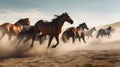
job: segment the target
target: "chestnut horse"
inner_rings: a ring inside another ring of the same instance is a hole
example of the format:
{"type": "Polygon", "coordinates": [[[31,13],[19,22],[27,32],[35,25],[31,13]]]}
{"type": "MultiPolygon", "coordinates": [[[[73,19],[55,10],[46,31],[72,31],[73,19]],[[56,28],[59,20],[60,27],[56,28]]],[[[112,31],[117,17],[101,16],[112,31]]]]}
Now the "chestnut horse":
{"type": "Polygon", "coordinates": [[[52,48],[56,48],[56,47],[59,43],[59,35],[61,32],[62,27],[65,21],[70,22],[68,23],[73,24],[73,21],[67,13],[63,13],[63,14],[59,16],[55,16],[57,17],[50,22],[46,22],[48,23],[44,22],[46,21],[40,20],[35,24],[34,28],[34,32],[32,40],[31,49],[33,47],[34,41],[37,34],[37,33],[42,32],[42,35],[49,35],[50,36],[48,46],[47,48],[49,48],[50,45],[52,41],[52,40],[54,36],[57,42],[56,44],[52,46],[52,48]]]}
{"type": "Polygon", "coordinates": [[[2,23],[4,24],[0,25],[0,29],[2,32],[2,36],[0,38],[1,40],[3,38],[5,34],[8,34],[9,38],[9,40],[11,40],[11,36],[15,36],[19,34],[18,33],[22,30],[24,26],[26,26],[30,25],[30,23],[29,18],[26,18],[18,20],[15,24],[7,23],[2,23]]]}
{"type": "Polygon", "coordinates": [[[71,37],[72,39],[73,44],[75,42],[75,38],[76,40],[78,38],[80,42],[81,37],[83,39],[84,43],[86,43],[85,38],[84,28],[85,29],[89,30],[89,29],[86,24],[87,23],[83,23],[78,26],[76,27],[71,27],[64,31],[62,35],[62,38],[63,42],[67,42],[67,39],[68,41],[71,37]]]}

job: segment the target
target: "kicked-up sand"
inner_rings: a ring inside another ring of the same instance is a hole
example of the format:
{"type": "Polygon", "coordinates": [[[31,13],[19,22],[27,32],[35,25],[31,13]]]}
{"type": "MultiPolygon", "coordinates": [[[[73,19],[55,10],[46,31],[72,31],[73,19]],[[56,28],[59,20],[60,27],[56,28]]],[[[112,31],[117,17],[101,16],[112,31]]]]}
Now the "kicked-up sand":
{"type": "MultiPolygon", "coordinates": [[[[7,41],[7,35],[5,38],[4,37],[0,43],[0,67],[120,67],[120,31],[116,31],[115,33],[112,33],[112,37],[110,38],[105,37],[101,37],[97,39],[95,38],[95,34],[93,38],[88,39],[86,38],[87,43],[83,43],[82,39],[81,42],[75,41],[77,42],[73,44],[72,41],[66,42],[68,43],[63,43],[61,40],[60,43],[57,47],[58,48],[51,49],[53,48],[46,49],[48,41],[46,41],[42,44],[40,46],[38,41],[35,41],[34,46],[32,49],[29,48],[31,43],[31,41],[30,41],[25,44],[21,43],[18,48],[17,45],[17,41],[14,41],[14,39],[11,41],[7,41]]],[[[51,45],[55,44],[56,42],[54,39],[51,45]]]]}

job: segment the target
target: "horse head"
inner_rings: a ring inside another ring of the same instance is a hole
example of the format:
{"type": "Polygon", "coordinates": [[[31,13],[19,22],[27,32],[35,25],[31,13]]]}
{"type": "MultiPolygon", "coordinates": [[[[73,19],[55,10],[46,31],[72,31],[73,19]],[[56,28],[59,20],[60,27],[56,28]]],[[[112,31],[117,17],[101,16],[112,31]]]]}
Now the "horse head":
{"type": "Polygon", "coordinates": [[[61,15],[64,17],[65,21],[70,22],[68,23],[73,24],[73,20],[71,18],[68,14],[68,12],[67,14],[66,12],[61,15]]]}
{"type": "Polygon", "coordinates": [[[85,29],[89,30],[89,29],[86,24],[85,22],[81,24],[77,27],[81,28],[80,27],[83,29],[85,29]]]}
{"type": "Polygon", "coordinates": [[[17,25],[29,26],[30,24],[29,18],[24,18],[19,20],[14,24],[17,25]]]}
{"type": "Polygon", "coordinates": [[[110,25],[106,30],[110,31],[112,28],[110,25]]]}
{"type": "Polygon", "coordinates": [[[30,24],[29,18],[25,18],[23,24],[24,25],[29,26],[30,24]]]}

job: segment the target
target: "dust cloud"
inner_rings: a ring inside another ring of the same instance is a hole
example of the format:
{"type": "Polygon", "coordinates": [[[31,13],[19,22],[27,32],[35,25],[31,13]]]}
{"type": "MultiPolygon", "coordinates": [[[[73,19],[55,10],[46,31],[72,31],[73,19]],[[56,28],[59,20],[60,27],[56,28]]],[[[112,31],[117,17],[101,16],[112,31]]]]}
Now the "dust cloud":
{"type": "MultiPolygon", "coordinates": [[[[29,41],[25,44],[23,44],[23,42],[20,43],[18,47],[17,48],[17,44],[18,40],[16,40],[15,35],[10,42],[8,39],[8,38],[7,34],[0,42],[0,58],[18,57],[22,57],[35,56],[49,56],[53,55],[57,56],[67,54],[73,51],[88,50],[103,50],[116,49],[120,49],[120,36],[119,38],[120,31],[114,31],[116,32],[112,33],[112,37],[111,38],[105,37],[101,37],[97,39],[96,40],[96,35],[93,36],[95,37],[87,39],[87,36],[86,38],[86,42],[88,43],[83,43],[82,39],[80,43],[77,39],[75,43],[72,43],[72,40],[70,40],[66,43],[63,43],[60,39],[60,44],[56,47],[58,48],[51,48],[51,47],[47,49],[48,40],[46,40],[43,44],[39,44],[39,41],[35,41],[34,45],[32,49],[30,49],[31,40],[29,41]]],[[[56,40],[54,39],[51,44],[51,46],[55,44],[56,42],[56,40]]]]}

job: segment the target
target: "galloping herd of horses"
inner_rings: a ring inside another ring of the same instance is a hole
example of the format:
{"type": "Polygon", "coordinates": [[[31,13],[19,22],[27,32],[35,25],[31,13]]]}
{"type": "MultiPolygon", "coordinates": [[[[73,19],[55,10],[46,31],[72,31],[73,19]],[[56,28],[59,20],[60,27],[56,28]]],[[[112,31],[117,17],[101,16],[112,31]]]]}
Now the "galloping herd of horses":
{"type": "MultiPolygon", "coordinates": [[[[51,22],[50,22],[46,20],[40,20],[36,22],[34,26],[30,25],[30,23],[29,18],[24,18],[19,20],[14,24],[8,23],[4,23],[1,25],[0,26],[0,30],[2,34],[0,38],[0,41],[5,35],[6,33],[8,36],[8,38],[10,41],[12,36],[16,36],[17,40],[19,40],[17,44],[18,47],[22,40],[24,44],[30,40],[31,38],[32,40],[30,48],[32,48],[35,40],[36,40],[36,37],[40,38],[39,39],[40,44],[44,42],[45,40],[49,38],[49,40],[47,48],[49,48],[52,41],[54,37],[55,37],[55,38],[57,42],[56,44],[52,46],[52,48],[56,48],[59,43],[59,37],[62,30],[61,30],[63,25],[65,22],[66,21],[71,24],[73,24],[73,20],[71,18],[68,14],[69,13],[64,12],[66,13],[64,13],[60,15],[55,15],[56,18],[54,20],[53,18],[51,22]]],[[[63,32],[61,37],[63,42],[65,42],[71,38],[72,38],[72,42],[74,43],[77,38],[80,42],[81,37],[86,44],[85,38],[85,35],[89,37],[93,37],[92,35],[93,31],[96,31],[96,28],[94,27],[89,30],[89,29],[86,24],[85,22],[80,24],[76,27],[71,27],[67,29],[63,32]],[[86,34],[84,30],[85,29],[89,31],[86,34]]],[[[99,28],[98,33],[96,37],[97,39],[100,36],[106,35],[110,36],[111,26],[110,26],[106,29],[100,29],[99,28]]]]}

